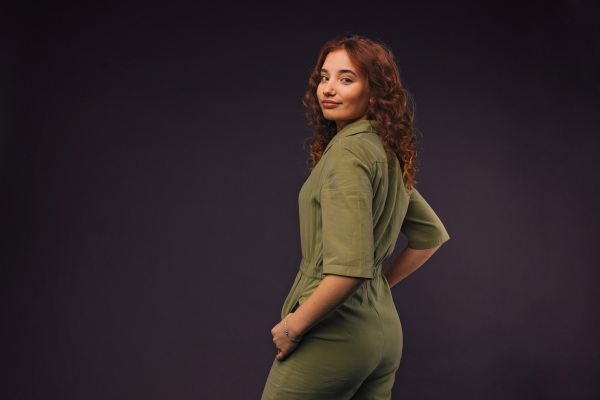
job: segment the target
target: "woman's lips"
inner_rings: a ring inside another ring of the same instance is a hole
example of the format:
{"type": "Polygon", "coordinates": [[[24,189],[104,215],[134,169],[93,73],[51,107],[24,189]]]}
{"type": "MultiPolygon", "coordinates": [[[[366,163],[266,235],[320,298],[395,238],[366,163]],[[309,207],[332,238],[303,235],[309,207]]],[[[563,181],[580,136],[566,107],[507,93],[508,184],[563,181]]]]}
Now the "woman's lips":
{"type": "Polygon", "coordinates": [[[342,103],[338,103],[330,101],[323,101],[322,104],[324,108],[334,108],[340,105],[342,103]]]}

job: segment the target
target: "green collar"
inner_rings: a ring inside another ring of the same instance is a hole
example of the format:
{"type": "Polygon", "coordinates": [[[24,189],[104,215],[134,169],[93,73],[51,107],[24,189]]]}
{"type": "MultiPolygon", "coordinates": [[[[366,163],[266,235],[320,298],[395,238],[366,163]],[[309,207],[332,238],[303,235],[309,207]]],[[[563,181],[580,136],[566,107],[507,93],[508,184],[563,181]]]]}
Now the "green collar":
{"type": "Polygon", "coordinates": [[[375,120],[359,120],[354,122],[347,125],[333,137],[327,146],[323,153],[323,154],[336,142],[342,139],[342,138],[366,132],[376,132],[375,128],[377,123],[375,120]]]}

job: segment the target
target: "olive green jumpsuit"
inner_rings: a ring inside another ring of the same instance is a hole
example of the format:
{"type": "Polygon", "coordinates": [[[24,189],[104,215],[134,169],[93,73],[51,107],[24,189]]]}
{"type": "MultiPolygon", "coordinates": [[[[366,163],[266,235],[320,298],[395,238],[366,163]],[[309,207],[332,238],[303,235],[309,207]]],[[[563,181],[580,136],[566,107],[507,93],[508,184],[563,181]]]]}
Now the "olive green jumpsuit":
{"type": "Polygon", "coordinates": [[[283,361],[274,360],[262,397],[263,400],[284,400],[389,399],[396,371],[399,365],[402,351],[402,332],[400,322],[387,281],[381,271],[382,262],[393,252],[400,230],[408,237],[408,246],[415,249],[432,248],[446,241],[449,237],[442,223],[427,203],[414,188],[409,193],[405,190],[399,163],[395,157],[393,169],[388,168],[388,162],[381,138],[376,134],[376,121],[360,120],[350,124],[337,133],[327,146],[320,160],[302,187],[299,194],[299,206],[302,258],[299,271],[281,312],[282,319],[306,300],[327,274],[366,278],[362,286],[336,310],[309,330],[296,350],[283,361]]]}

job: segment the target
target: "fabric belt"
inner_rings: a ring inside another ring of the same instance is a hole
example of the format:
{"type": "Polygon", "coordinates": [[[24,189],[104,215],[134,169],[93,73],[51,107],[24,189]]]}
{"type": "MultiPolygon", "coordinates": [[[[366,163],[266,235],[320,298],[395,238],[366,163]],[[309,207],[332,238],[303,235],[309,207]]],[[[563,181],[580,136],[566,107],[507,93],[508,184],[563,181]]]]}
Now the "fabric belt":
{"type": "MultiPolygon", "coordinates": [[[[323,279],[325,275],[323,273],[323,265],[318,265],[307,261],[303,258],[300,264],[300,272],[306,276],[321,279],[323,279]]],[[[372,268],[372,278],[374,278],[381,272],[382,264],[376,264],[374,268],[372,268]]]]}

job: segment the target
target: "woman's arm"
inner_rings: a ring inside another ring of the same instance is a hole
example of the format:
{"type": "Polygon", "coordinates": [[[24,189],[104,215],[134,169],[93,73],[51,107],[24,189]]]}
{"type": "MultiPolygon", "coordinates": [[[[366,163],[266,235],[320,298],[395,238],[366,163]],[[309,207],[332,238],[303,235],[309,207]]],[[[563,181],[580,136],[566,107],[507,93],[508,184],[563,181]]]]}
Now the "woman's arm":
{"type": "Polygon", "coordinates": [[[336,309],[347,300],[350,296],[356,292],[363,282],[364,278],[359,278],[335,275],[326,275],[319,285],[309,297],[298,308],[295,312],[288,314],[285,319],[278,324],[272,329],[273,341],[280,351],[277,355],[277,359],[281,360],[286,357],[295,350],[299,343],[291,340],[286,336],[284,328],[284,323],[287,318],[287,331],[290,337],[297,340],[301,340],[302,336],[312,327],[336,309]]]}
{"type": "MultiPolygon", "coordinates": [[[[286,336],[284,325],[287,325],[287,332],[290,337],[300,341],[304,333],[336,309],[356,291],[363,282],[363,278],[334,275],[326,275],[324,279],[309,297],[295,312],[291,313],[271,330],[273,341],[278,349],[277,359],[282,360],[294,351],[300,342],[294,342],[286,336]],[[287,324],[284,323],[287,318],[287,324]]],[[[391,287],[422,266],[442,245],[428,249],[419,250],[406,247],[399,257],[388,266],[383,273],[391,287]]]]}
{"type": "Polygon", "coordinates": [[[438,250],[441,245],[428,249],[419,250],[406,247],[402,252],[383,272],[384,275],[388,281],[390,287],[392,287],[406,277],[416,270],[421,266],[438,250]]]}

